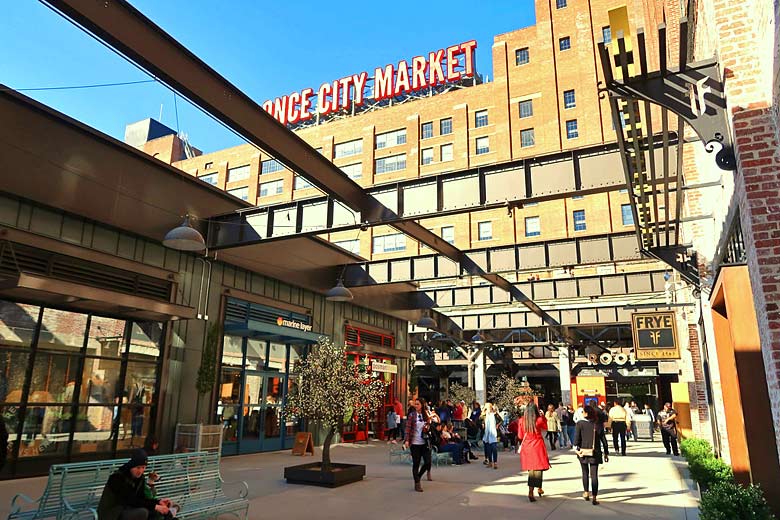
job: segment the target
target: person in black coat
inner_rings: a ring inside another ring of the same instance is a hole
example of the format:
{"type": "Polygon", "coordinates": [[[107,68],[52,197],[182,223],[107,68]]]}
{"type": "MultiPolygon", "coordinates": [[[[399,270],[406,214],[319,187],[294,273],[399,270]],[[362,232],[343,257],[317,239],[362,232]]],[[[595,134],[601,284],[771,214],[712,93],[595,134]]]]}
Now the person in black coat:
{"type": "Polygon", "coordinates": [[[603,417],[591,405],[584,407],[585,418],[576,424],[574,440],[575,449],[581,465],[583,484],[583,499],[592,501],[592,505],[598,505],[598,468],[601,463],[608,462],[608,444],[604,428],[603,417]],[[588,493],[589,480],[592,496],[588,493]]]}
{"type": "Polygon", "coordinates": [[[171,519],[169,511],[171,504],[170,499],[161,499],[147,498],[145,491],[145,482],[144,473],[147,463],[147,456],[144,450],[138,448],[132,454],[130,459],[110,476],[103,490],[98,507],[98,520],[147,520],[153,518],[158,514],[171,519]]]}

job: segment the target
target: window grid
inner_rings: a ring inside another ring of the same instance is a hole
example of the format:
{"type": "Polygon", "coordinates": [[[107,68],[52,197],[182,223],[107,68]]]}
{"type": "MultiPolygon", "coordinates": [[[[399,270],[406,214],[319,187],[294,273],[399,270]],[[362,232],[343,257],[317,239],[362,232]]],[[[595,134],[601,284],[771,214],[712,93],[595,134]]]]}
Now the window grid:
{"type": "Polygon", "coordinates": [[[532,217],[525,217],[525,236],[530,237],[541,236],[540,220],[540,216],[534,216],[532,217]]]}
{"type": "Polygon", "coordinates": [[[563,92],[564,108],[567,109],[576,108],[576,99],[574,90],[567,90],[563,92]]]}
{"type": "Polygon", "coordinates": [[[492,240],[492,222],[490,221],[478,222],[478,240],[481,241],[492,240]]]}
{"type": "Polygon", "coordinates": [[[341,167],[341,170],[352,179],[358,179],[362,177],[362,163],[353,163],[355,164],[346,165],[341,167]]]}
{"type": "Polygon", "coordinates": [[[422,165],[428,165],[432,163],[433,163],[433,148],[426,148],[421,151],[421,161],[422,165]]]}
{"type": "Polygon", "coordinates": [[[586,231],[586,225],[585,210],[574,210],[573,213],[574,227],[574,231],[586,231]]]}
{"type": "Polygon", "coordinates": [[[400,145],[406,143],[406,128],[375,135],[375,148],[378,149],[400,145]]]}
{"type": "Polygon", "coordinates": [[[355,254],[360,254],[360,239],[354,239],[352,240],[336,241],[332,243],[342,248],[355,254]]]}
{"type": "Polygon", "coordinates": [[[358,139],[342,143],[336,143],[334,151],[335,158],[338,158],[350,156],[362,153],[363,139],[358,139]]]}
{"type": "Polygon", "coordinates": [[[283,179],[272,181],[260,184],[260,197],[270,196],[280,194],[283,192],[283,179]]]}
{"type": "Polygon", "coordinates": [[[308,180],[296,174],[294,178],[294,190],[299,190],[303,189],[312,188],[313,186],[308,180]]]}
{"type": "Polygon", "coordinates": [[[602,27],[602,39],[605,44],[607,44],[611,43],[612,39],[611,34],[611,27],[609,26],[604,26],[606,27],[602,27]]]}
{"type": "Polygon", "coordinates": [[[406,249],[406,239],[405,235],[401,233],[393,234],[374,237],[372,241],[372,250],[373,254],[378,254],[391,252],[402,251],[406,249]]]}
{"type": "Polygon", "coordinates": [[[489,139],[488,137],[480,137],[476,139],[476,155],[486,154],[490,152],[489,139]]]}
{"type": "Polygon", "coordinates": [[[433,123],[431,122],[427,122],[422,124],[421,129],[421,139],[425,139],[432,138],[433,136],[433,123]]]}
{"type": "Polygon", "coordinates": [[[535,142],[534,133],[534,128],[529,129],[521,130],[521,147],[527,147],[534,146],[535,142]]]}
{"type": "Polygon", "coordinates": [[[440,147],[441,162],[453,161],[453,144],[445,144],[440,147]]]}
{"type": "Polygon", "coordinates": [[[229,183],[248,179],[250,175],[250,165],[243,165],[237,167],[228,169],[227,182],[229,183]]]}
{"type": "Polygon", "coordinates": [[[452,133],[452,120],[451,118],[448,118],[440,120],[440,135],[447,135],[452,133]]]}
{"type": "Polygon", "coordinates": [[[533,116],[533,104],[532,100],[519,101],[519,116],[521,119],[533,116]]]}
{"type": "Polygon", "coordinates": [[[567,7],[567,0],[556,0],[556,7],[557,9],[561,9],[567,7]]]}
{"type": "Polygon", "coordinates": [[[571,47],[571,42],[570,37],[566,36],[568,37],[563,37],[559,39],[559,50],[562,51],[569,50],[571,47]]]}
{"type": "Polygon", "coordinates": [[[522,65],[529,63],[530,59],[529,50],[528,48],[523,48],[515,50],[516,64],[517,66],[522,65]]]}
{"type": "Polygon", "coordinates": [[[622,222],[624,226],[634,226],[634,219],[630,204],[622,204],[621,207],[622,218],[622,222]]]}
{"type": "Polygon", "coordinates": [[[375,160],[375,174],[381,174],[401,170],[406,168],[406,155],[404,154],[397,155],[375,160]]]}
{"type": "Polygon", "coordinates": [[[567,139],[573,139],[578,138],[578,126],[576,118],[575,120],[570,120],[566,121],[566,125],[567,139]]]}
{"type": "Polygon", "coordinates": [[[198,178],[202,181],[215,186],[218,184],[218,173],[210,173],[199,177],[198,178]]]}
{"type": "Polygon", "coordinates": [[[284,170],[284,166],[276,159],[266,160],[261,162],[261,174],[267,174],[276,172],[284,170]]]}
{"type": "Polygon", "coordinates": [[[488,110],[481,110],[476,112],[475,113],[475,128],[483,127],[488,125],[488,110]]]}
{"type": "Polygon", "coordinates": [[[248,187],[241,187],[243,188],[239,188],[228,190],[226,192],[245,201],[249,200],[248,199],[248,187]]]}
{"type": "Polygon", "coordinates": [[[445,226],[441,228],[441,238],[447,242],[451,244],[455,244],[455,230],[454,226],[445,226]]]}

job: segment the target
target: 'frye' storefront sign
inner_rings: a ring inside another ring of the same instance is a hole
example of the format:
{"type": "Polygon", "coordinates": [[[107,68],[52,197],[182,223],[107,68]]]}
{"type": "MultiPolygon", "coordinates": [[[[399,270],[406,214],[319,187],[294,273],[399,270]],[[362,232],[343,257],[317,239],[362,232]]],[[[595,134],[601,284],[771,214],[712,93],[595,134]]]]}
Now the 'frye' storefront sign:
{"type": "Polygon", "coordinates": [[[632,318],[632,328],[636,359],[656,360],[661,359],[680,359],[675,316],[675,312],[654,312],[652,313],[633,313],[632,318]]]}
{"type": "Polygon", "coordinates": [[[316,92],[316,104],[314,103],[315,91],[310,88],[271,100],[265,101],[261,107],[283,124],[292,124],[311,119],[316,114],[323,116],[339,110],[349,108],[351,103],[357,106],[364,104],[366,99],[371,99],[375,102],[416,91],[429,87],[473,77],[475,73],[474,54],[477,44],[475,40],[466,42],[420,56],[412,58],[411,63],[406,60],[399,61],[397,65],[389,64],[383,68],[378,66],[374,72],[373,91],[366,89],[369,76],[367,72],[351,75],[332,82],[323,83],[316,92]]]}
{"type": "Polygon", "coordinates": [[[277,325],[280,326],[292,328],[308,332],[312,331],[313,326],[302,322],[301,321],[286,319],[282,317],[277,317],[277,325]]]}

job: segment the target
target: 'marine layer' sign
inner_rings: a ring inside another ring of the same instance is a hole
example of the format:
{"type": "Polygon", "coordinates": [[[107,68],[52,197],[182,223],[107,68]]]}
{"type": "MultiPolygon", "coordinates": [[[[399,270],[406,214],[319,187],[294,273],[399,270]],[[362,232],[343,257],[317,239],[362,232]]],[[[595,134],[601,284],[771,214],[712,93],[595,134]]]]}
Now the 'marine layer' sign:
{"type": "Polygon", "coordinates": [[[293,124],[311,119],[316,114],[323,116],[342,109],[346,109],[353,103],[358,106],[363,104],[368,99],[379,101],[441,84],[453,82],[474,76],[475,72],[474,52],[477,46],[476,40],[472,40],[429,53],[425,56],[415,56],[411,61],[401,60],[397,65],[389,64],[384,67],[377,67],[374,72],[373,90],[367,88],[369,74],[365,72],[348,76],[332,82],[323,83],[316,92],[316,103],[314,90],[310,88],[271,100],[264,101],[262,107],[282,124],[293,124]]]}

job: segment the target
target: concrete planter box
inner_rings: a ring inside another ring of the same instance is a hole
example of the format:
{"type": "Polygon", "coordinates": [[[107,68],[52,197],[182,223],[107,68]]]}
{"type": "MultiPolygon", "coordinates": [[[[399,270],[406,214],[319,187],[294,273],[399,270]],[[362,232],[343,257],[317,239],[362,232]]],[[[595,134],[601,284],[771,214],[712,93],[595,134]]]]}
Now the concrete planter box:
{"type": "Polygon", "coordinates": [[[284,468],[284,477],[289,483],[322,486],[334,488],[362,480],[365,475],[365,465],[332,463],[331,466],[331,471],[324,473],[320,470],[321,462],[315,462],[306,464],[288,467],[284,468]]]}

